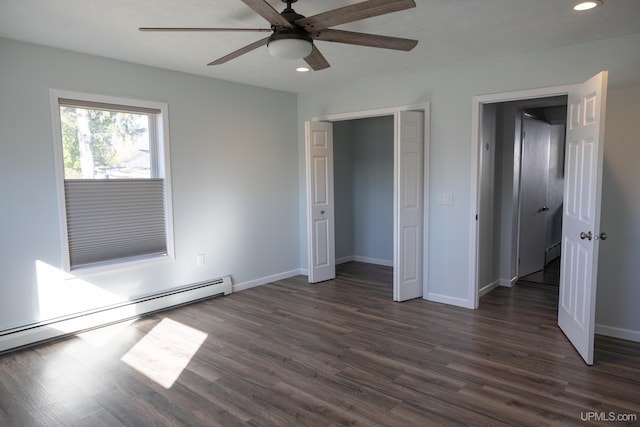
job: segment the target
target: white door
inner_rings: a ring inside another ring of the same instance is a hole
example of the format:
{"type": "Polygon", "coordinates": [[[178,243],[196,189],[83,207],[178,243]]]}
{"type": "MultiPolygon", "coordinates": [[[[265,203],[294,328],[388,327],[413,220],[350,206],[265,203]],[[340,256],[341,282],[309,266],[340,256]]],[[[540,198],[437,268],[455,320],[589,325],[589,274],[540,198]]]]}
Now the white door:
{"type": "Polygon", "coordinates": [[[550,125],[543,121],[524,116],[523,120],[521,178],[519,220],[519,251],[518,276],[522,277],[543,269],[545,260],[546,217],[548,209],[547,204],[547,192],[549,171],[550,125]]]}
{"type": "Polygon", "coordinates": [[[331,122],[305,122],[307,173],[307,190],[308,236],[309,240],[308,249],[308,282],[315,283],[335,278],[334,204],[333,161],[333,127],[331,122]]]}
{"type": "Polygon", "coordinates": [[[563,223],[560,290],[558,316],[558,324],[587,364],[593,365],[595,304],[599,243],[600,211],[604,128],[608,72],[604,71],[592,78],[569,93],[567,122],[565,173],[565,194],[563,212],[563,223]]]}
{"type": "Polygon", "coordinates": [[[423,222],[423,198],[424,120],[424,113],[415,111],[402,111],[396,113],[396,146],[394,176],[394,285],[394,301],[401,301],[421,297],[423,288],[422,284],[423,222]]]}

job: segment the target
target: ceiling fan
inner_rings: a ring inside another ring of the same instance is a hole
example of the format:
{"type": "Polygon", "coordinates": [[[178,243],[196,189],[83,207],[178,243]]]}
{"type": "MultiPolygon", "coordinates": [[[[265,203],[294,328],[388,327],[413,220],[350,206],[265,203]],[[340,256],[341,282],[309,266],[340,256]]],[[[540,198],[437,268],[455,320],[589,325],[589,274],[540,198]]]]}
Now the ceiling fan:
{"type": "Polygon", "coordinates": [[[331,66],[314,44],[314,40],[407,51],[411,51],[419,41],[408,39],[332,29],[330,27],[416,7],[414,0],[368,0],[308,17],[299,14],[290,6],[298,0],[280,0],[288,6],[279,14],[266,0],[240,0],[272,24],[270,29],[252,28],[212,28],[202,27],[198,28],[180,27],[139,27],[140,31],[253,32],[271,32],[271,35],[248,45],[209,63],[208,65],[220,65],[267,44],[271,55],[277,58],[288,59],[304,58],[309,67],[317,71],[331,66]]]}

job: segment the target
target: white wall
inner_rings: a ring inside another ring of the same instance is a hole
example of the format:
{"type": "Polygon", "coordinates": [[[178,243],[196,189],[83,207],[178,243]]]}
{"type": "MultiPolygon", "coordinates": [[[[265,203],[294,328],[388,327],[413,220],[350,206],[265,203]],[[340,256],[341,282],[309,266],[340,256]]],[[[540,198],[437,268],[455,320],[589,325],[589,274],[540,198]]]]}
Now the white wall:
{"type": "MultiPolygon", "coordinates": [[[[639,250],[640,192],[630,190],[640,182],[637,168],[632,168],[628,162],[640,158],[640,151],[634,117],[640,115],[640,107],[635,103],[640,85],[640,33],[629,36],[535,52],[530,54],[499,58],[442,69],[403,71],[401,62],[395,74],[357,80],[300,94],[298,107],[300,123],[315,116],[410,104],[431,102],[431,153],[429,166],[430,198],[427,205],[430,212],[428,251],[429,255],[428,278],[429,292],[445,297],[448,302],[470,306],[473,298],[469,286],[471,155],[471,115],[472,97],[478,95],[582,82],[602,70],[608,70],[610,89],[607,124],[602,228],[611,232],[608,247],[601,250],[599,297],[596,322],[602,325],[640,332],[640,314],[632,301],[639,301],[637,279],[640,275],[639,250]],[[442,192],[453,192],[453,207],[435,205],[435,195],[442,192]]],[[[306,234],[301,232],[301,265],[306,264],[306,234]]],[[[303,127],[298,126],[299,142],[304,141],[303,127]]],[[[300,170],[304,170],[303,156],[299,156],[300,170]]],[[[299,191],[303,194],[305,182],[300,182],[299,191]]],[[[300,210],[303,219],[305,207],[301,203],[300,210]]]]}
{"type": "Polygon", "coordinates": [[[93,290],[98,300],[85,299],[68,310],[89,309],[112,300],[124,300],[230,274],[236,284],[250,285],[280,275],[290,275],[299,273],[299,243],[298,154],[296,126],[296,95],[236,84],[7,40],[0,39],[0,246],[0,331],[41,320],[42,304],[68,304],[79,295],[64,293],[72,287],[62,279],[55,284],[60,301],[39,301],[39,287],[59,273],[62,258],[59,232],[49,90],[53,88],[131,98],[168,102],[172,169],[176,260],[148,267],[113,271],[87,277],[83,290],[93,290]],[[205,254],[205,266],[196,267],[196,254],[205,254]]]}
{"type": "Polygon", "coordinates": [[[638,166],[640,158],[640,134],[637,123],[640,112],[640,85],[633,87],[619,87],[611,89],[608,94],[606,131],[605,135],[601,230],[606,232],[608,236],[607,240],[600,243],[600,256],[596,310],[597,331],[640,341],[640,312],[638,305],[640,298],[640,170],[638,166]]]}

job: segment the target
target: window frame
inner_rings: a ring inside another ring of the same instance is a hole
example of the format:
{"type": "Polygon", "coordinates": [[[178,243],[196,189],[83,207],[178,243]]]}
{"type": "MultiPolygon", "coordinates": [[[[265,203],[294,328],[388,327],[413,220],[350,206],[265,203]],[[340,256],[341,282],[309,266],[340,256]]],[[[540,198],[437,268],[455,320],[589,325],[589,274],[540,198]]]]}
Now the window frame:
{"type": "Polygon", "coordinates": [[[167,261],[173,261],[175,257],[173,223],[173,206],[171,189],[169,129],[168,120],[168,103],[103,95],[55,89],[50,89],[50,102],[52,117],[53,141],[54,150],[60,237],[62,253],[62,266],[64,271],[76,273],[91,273],[117,269],[126,268],[167,261]],[[86,104],[100,104],[116,106],[130,106],[132,110],[139,109],[155,110],[160,112],[150,113],[150,123],[149,130],[152,180],[158,178],[164,180],[164,204],[166,247],[166,254],[132,257],[72,267],[71,263],[69,237],[67,222],[67,213],[65,187],[64,159],[61,124],[60,105],[69,105],[68,100],[86,104]]]}

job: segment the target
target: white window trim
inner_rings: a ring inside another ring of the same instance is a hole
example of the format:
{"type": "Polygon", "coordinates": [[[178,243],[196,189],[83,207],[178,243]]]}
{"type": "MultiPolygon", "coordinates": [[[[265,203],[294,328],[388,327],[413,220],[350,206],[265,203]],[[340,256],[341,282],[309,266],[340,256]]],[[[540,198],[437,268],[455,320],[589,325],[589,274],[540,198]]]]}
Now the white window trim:
{"type": "Polygon", "coordinates": [[[60,237],[62,253],[62,265],[64,270],[68,272],[72,271],[70,261],[67,222],[67,214],[65,202],[64,173],[64,161],[59,103],[59,99],[69,99],[110,104],[136,106],[160,110],[156,122],[156,127],[150,131],[155,133],[157,143],[153,149],[157,150],[157,176],[165,179],[165,202],[167,254],[162,256],[154,256],[142,259],[121,260],[73,269],[73,274],[89,274],[135,267],[139,267],[160,262],[173,261],[175,256],[173,225],[173,210],[170,159],[170,150],[168,116],[168,104],[159,102],[86,93],[55,89],[50,89],[50,104],[52,116],[52,122],[55,165],[60,237]]]}

